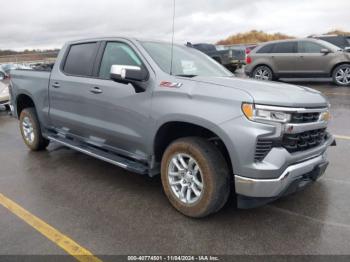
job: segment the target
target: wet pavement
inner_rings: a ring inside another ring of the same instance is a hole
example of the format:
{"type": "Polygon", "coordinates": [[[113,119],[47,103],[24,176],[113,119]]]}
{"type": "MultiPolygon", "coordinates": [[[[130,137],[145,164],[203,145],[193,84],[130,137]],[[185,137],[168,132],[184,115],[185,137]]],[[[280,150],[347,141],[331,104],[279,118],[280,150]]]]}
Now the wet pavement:
{"type": "MultiPolygon", "coordinates": [[[[317,182],[303,191],[259,208],[248,210],[237,210],[232,198],[220,213],[203,219],[190,219],[180,214],[171,207],[163,193],[159,176],[153,179],[128,172],[104,162],[52,143],[46,152],[30,152],[25,146],[20,136],[17,120],[9,117],[5,112],[0,112],[0,192],[97,255],[116,254],[350,254],[350,157],[350,139],[337,139],[337,147],[329,148],[328,153],[330,164],[325,175],[317,182]]],[[[65,254],[62,250],[0,205],[0,254],[65,254]]],[[[322,91],[331,101],[332,121],[329,128],[332,133],[341,136],[350,136],[350,88],[338,88],[329,83],[307,82],[296,82],[322,91]]]]}

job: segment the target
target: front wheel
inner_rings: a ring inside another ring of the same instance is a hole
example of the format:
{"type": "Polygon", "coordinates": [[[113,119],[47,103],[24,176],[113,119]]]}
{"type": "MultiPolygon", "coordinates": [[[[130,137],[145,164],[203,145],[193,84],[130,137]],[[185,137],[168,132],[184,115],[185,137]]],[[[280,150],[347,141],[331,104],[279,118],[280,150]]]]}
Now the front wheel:
{"type": "Polygon", "coordinates": [[[49,140],[45,139],[42,135],[41,131],[40,126],[36,112],[34,108],[24,108],[20,115],[20,129],[24,143],[33,151],[37,151],[45,149],[48,145],[49,144],[49,140]]]}
{"type": "Polygon", "coordinates": [[[335,68],[332,75],[333,81],[336,85],[343,86],[349,86],[350,84],[350,64],[342,64],[344,65],[340,65],[335,68]]]}
{"type": "Polygon", "coordinates": [[[273,80],[273,73],[271,69],[269,67],[265,66],[257,66],[252,73],[252,78],[259,80],[262,80],[269,81],[273,80]]]}
{"type": "Polygon", "coordinates": [[[228,166],[220,151],[211,143],[201,138],[193,137],[179,139],[170,144],[163,155],[161,166],[161,174],[162,184],[166,195],[171,203],[178,211],[187,216],[192,217],[203,217],[215,212],[222,208],[227,201],[230,191],[230,174],[228,166]]]}

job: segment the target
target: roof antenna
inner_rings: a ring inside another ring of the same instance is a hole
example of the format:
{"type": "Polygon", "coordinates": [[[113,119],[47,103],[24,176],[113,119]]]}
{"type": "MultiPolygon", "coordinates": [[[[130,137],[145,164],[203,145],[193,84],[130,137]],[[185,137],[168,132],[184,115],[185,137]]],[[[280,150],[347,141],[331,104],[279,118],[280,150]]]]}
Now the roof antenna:
{"type": "Polygon", "coordinates": [[[173,0],[173,17],[172,30],[172,34],[171,51],[171,58],[170,71],[170,75],[172,75],[173,67],[173,54],[174,38],[174,32],[175,16],[175,12],[176,0],[173,0]]]}

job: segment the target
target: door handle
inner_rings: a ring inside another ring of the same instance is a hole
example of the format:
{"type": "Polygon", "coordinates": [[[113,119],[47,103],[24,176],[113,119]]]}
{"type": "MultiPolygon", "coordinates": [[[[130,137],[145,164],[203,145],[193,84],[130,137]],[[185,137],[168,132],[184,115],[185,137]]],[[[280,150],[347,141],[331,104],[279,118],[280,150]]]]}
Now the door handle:
{"type": "Polygon", "coordinates": [[[99,87],[95,87],[91,89],[90,92],[95,94],[99,94],[103,92],[99,87]]]}
{"type": "Polygon", "coordinates": [[[57,82],[56,82],[52,84],[52,87],[57,88],[61,87],[59,86],[61,85],[57,82]]]}

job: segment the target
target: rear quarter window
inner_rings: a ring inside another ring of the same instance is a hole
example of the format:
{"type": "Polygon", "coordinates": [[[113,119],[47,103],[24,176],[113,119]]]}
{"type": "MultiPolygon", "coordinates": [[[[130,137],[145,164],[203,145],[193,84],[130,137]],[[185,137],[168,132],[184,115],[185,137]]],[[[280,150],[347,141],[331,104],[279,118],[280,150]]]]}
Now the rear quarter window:
{"type": "Polygon", "coordinates": [[[97,50],[97,46],[98,46],[96,42],[92,43],[77,44],[70,46],[70,48],[66,58],[63,70],[66,74],[81,76],[92,76],[92,72],[96,55],[97,50]]]}

